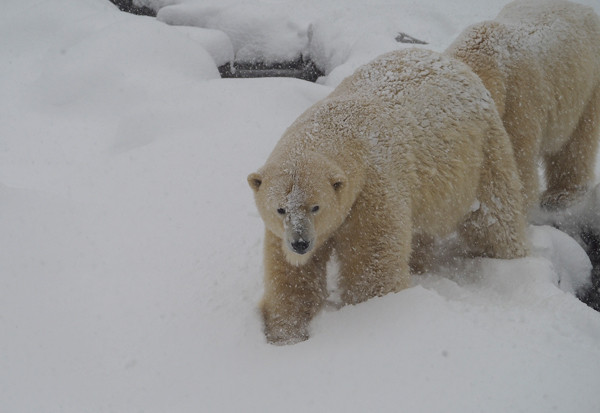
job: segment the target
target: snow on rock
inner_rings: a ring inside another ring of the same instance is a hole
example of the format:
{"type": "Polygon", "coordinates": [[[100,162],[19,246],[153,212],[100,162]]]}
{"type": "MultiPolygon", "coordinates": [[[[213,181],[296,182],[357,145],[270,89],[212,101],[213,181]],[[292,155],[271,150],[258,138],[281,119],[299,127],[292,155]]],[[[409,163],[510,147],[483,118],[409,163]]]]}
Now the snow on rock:
{"type": "MultiPolygon", "coordinates": [[[[358,67],[381,54],[407,45],[396,43],[395,38],[400,31],[428,42],[424,47],[439,51],[444,50],[467,25],[495,17],[506,2],[473,2],[469,0],[457,0],[443,3],[433,0],[425,0],[417,3],[405,0],[376,0],[367,2],[338,0],[272,0],[268,1],[248,0],[136,0],[137,4],[150,7],[158,11],[157,18],[169,24],[203,27],[221,30],[229,36],[233,45],[236,60],[243,62],[259,62],[270,63],[295,60],[300,56],[309,57],[326,76],[319,82],[334,87],[358,67]]],[[[600,9],[595,0],[583,0],[582,2],[600,9]]]]}
{"type": "Polygon", "coordinates": [[[139,7],[147,7],[157,11],[161,8],[167,6],[183,2],[180,0],[133,0],[133,4],[139,7]]]}
{"type": "Polygon", "coordinates": [[[530,232],[530,236],[533,247],[532,254],[544,258],[553,264],[553,270],[556,274],[557,278],[555,282],[563,291],[574,294],[589,286],[592,266],[586,253],[576,241],[565,233],[549,226],[542,227],[531,227],[530,232]]]}
{"type": "Polygon", "coordinates": [[[254,0],[181,0],[176,2],[161,0],[137,0],[139,4],[158,10],[157,19],[169,24],[201,27],[220,30],[227,34],[232,41],[236,61],[269,63],[296,60],[299,56],[310,57],[327,76],[320,82],[334,87],[359,66],[388,51],[407,46],[394,40],[400,31],[429,42],[427,47],[441,52],[464,27],[465,15],[473,22],[486,18],[492,18],[502,5],[475,5],[466,0],[457,0],[457,4],[440,6],[439,2],[431,1],[416,5],[402,0],[392,1],[378,0],[364,4],[358,1],[350,5],[340,0],[321,1],[315,0],[284,1],[278,0],[266,2],[254,0]]]}
{"type": "Polygon", "coordinates": [[[334,15],[316,20],[309,28],[309,37],[308,54],[315,63],[328,77],[320,81],[333,86],[338,84],[346,77],[352,74],[356,68],[382,54],[388,51],[403,47],[395,41],[396,29],[387,19],[376,23],[379,28],[383,24],[388,23],[385,31],[381,34],[381,30],[374,30],[371,24],[366,25],[356,16],[338,16],[334,15]],[[350,26],[353,30],[347,30],[350,26]]]}
{"type": "Polygon", "coordinates": [[[217,66],[221,66],[234,60],[234,50],[229,37],[223,32],[219,30],[207,29],[185,26],[175,26],[177,30],[184,34],[188,38],[192,41],[198,43],[213,59],[217,66]]]}
{"type": "Polygon", "coordinates": [[[400,32],[407,33],[428,43],[422,47],[441,52],[462,27],[449,16],[431,11],[431,7],[421,4],[408,7],[402,2],[391,3],[378,2],[366,5],[358,4],[351,10],[343,9],[332,10],[314,17],[309,30],[309,48],[307,54],[327,76],[322,83],[334,86],[353,73],[355,69],[382,54],[395,49],[412,47],[415,45],[398,43],[395,39],[400,32]]]}
{"type": "Polygon", "coordinates": [[[225,6],[217,7],[183,3],[162,8],[158,12],[157,19],[168,24],[175,25],[195,26],[223,31],[229,36],[235,53],[235,60],[239,62],[256,62],[269,63],[296,60],[306,48],[307,36],[306,28],[298,24],[290,17],[276,11],[266,5],[249,5],[225,6]]]}

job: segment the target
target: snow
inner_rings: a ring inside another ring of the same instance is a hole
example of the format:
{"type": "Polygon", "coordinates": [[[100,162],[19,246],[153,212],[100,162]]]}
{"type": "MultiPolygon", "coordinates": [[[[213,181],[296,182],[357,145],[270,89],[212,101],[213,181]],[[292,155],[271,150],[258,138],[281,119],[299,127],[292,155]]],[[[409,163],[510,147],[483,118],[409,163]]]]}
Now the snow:
{"type": "MultiPolygon", "coordinates": [[[[326,309],[312,324],[310,340],[293,346],[279,347],[266,344],[256,306],[262,292],[262,224],[245,177],[262,164],[286,127],[310,105],[328,94],[338,80],[377,53],[399,47],[384,34],[400,31],[430,42],[429,47],[441,51],[466,25],[494,16],[505,2],[456,0],[451,2],[378,1],[367,7],[359,1],[181,1],[171,7],[217,7],[214,27],[176,27],[151,18],[123,14],[106,0],[8,0],[0,17],[0,364],[0,404],[6,412],[386,411],[455,412],[600,412],[600,315],[576,299],[572,292],[588,281],[589,260],[574,240],[557,230],[543,226],[531,226],[532,256],[518,260],[449,260],[430,274],[415,277],[415,287],[352,307],[326,309]],[[252,57],[275,56],[306,33],[306,42],[298,41],[299,52],[315,54],[329,70],[319,85],[292,79],[220,80],[216,67],[242,49],[236,38],[259,42],[246,49],[252,57]],[[267,21],[271,36],[285,43],[271,44],[256,31],[267,21]],[[234,22],[244,29],[235,39],[224,29],[234,22]]],[[[597,222],[590,205],[598,205],[594,193],[585,202],[585,222],[597,222]]],[[[600,12],[597,1],[586,2],[600,12]]]]}
{"type": "Polygon", "coordinates": [[[232,40],[236,61],[263,61],[269,63],[275,61],[292,60],[300,56],[310,57],[328,76],[320,82],[334,87],[358,67],[382,53],[409,45],[396,43],[395,38],[401,30],[417,38],[427,41],[432,49],[442,51],[465,26],[465,19],[457,13],[456,9],[469,10],[468,18],[470,23],[494,16],[503,5],[490,2],[475,6],[469,0],[458,0],[442,5],[432,0],[427,0],[418,4],[399,0],[393,4],[382,0],[365,3],[360,1],[346,2],[333,1],[237,0],[223,1],[219,0],[166,2],[159,0],[138,0],[139,4],[146,5],[158,10],[157,19],[166,23],[222,30],[232,40]]]}

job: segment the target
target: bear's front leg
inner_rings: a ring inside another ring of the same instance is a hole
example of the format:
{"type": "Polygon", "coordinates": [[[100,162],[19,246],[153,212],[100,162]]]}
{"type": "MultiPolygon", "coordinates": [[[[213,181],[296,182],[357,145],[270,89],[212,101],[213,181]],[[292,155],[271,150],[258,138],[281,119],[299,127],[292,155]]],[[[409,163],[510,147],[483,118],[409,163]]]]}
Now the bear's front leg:
{"type": "Polygon", "coordinates": [[[409,263],[411,252],[411,222],[407,205],[402,201],[391,202],[385,195],[373,196],[366,195],[359,198],[349,216],[337,235],[335,243],[340,265],[339,281],[342,299],[345,304],[356,304],[377,296],[382,296],[392,292],[397,292],[410,286],[411,282],[409,263]]]}
{"type": "Polygon", "coordinates": [[[283,250],[282,240],[277,237],[267,230],[265,237],[265,292],[261,303],[261,307],[267,341],[273,344],[293,344],[307,339],[309,323],[322,306],[327,296],[326,275],[326,265],[332,249],[327,245],[319,247],[306,264],[298,266],[290,264],[286,259],[283,250]]]}

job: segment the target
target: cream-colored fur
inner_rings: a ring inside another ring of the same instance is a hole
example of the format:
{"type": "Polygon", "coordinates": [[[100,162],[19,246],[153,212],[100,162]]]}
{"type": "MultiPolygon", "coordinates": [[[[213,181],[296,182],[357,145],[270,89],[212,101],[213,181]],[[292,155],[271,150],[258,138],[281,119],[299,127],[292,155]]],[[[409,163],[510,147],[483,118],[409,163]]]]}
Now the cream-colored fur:
{"type": "Polygon", "coordinates": [[[413,248],[419,248],[424,240],[447,235],[456,230],[463,235],[472,253],[491,257],[510,258],[525,256],[524,219],[520,185],[509,140],[490,96],[479,78],[463,63],[427,50],[411,49],[387,54],[360,68],[325,99],[311,107],[288,128],[263,167],[247,179],[254,190],[258,209],[265,223],[265,292],[262,305],[267,340],[276,343],[291,343],[308,338],[308,323],[326,300],[326,265],[334,250],[340,262],[339,279],[344,303],[353,304],[405,288],[411,284],[409,265],[413,248]],[[294,245],[303,249],[302,254],[294,250],[294,245]]]}
{"type": "Polygon", "coordinates": [[[592,184],[600,126],[600,20],[591,8],[564,1],[528,1],[514,1],[503,8],[496,20],[477,24],[465,30],[445,53],[468,64],[480,77],[491,93],[501,115],[505,127],[511,139],[524,189],[527,206],[531,207],[537,203],[540,196],[537,170],[539,162],[543,162],[548,189],[541,197],[541,205],[551,209],[565,207],[592,184]]]}

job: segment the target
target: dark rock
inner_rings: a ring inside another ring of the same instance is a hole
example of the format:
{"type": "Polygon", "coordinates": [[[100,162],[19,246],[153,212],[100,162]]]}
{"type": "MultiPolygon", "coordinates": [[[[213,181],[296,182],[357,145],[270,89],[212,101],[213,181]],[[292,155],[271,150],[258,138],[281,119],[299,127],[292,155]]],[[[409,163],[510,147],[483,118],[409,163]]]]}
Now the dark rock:
{"type": "Polygon", "coordinates": [[[395,38],[396,41],[401,43],[412,44],[419,44],[424,45],[428,44],[427,42],[417,39],[405,33],[400,32],[395,38]]]}
{"type": "Polygon", "coordinates": [[[292,77],[314,82],[320,77],[325,74],[316,67],[316,65],[311,61],[301,57],[294,61],[282,62],[267,64],[260,62],[233,62],[233,64],[226,64],[219,67],[219,71],[222,78],[245,78],[268,77],[292,77]]]}
{"type": "Polygon", "coordinates": [[[144,6],[140,7],[133,4],[133,0],[108,0],[117,6],[121,11],[131,13],[136,15],[140,15],[156,17],[156,11],[150,8],[144,6]]]}
{"type": "Polygon", "coordinates": [[[581,241],[585,244],[584,247],[589,257],[593,267],[591,275],[591,285],[586,290],[579,293],[578,298],[589,306],[597,311],[600,311],[600,234],[594,231],[584,229],[581,234],[581,241]]]}

